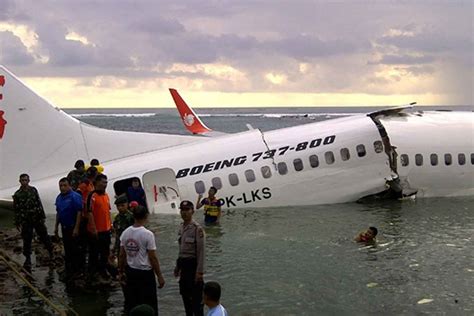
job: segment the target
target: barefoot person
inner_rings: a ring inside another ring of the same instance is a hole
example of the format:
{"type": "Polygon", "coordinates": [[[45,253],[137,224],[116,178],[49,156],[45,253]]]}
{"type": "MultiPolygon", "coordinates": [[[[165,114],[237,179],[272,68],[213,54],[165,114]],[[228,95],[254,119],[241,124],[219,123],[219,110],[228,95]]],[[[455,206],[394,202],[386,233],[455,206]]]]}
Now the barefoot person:
{"type": "Polygon", "coordinates": [[[178,242],[179,244],[179,255],[174,272],[175,277],[180,277],[179,282],[179,287],[187,316],[203,316],[203,304],[202,300],[204,259],[205,237],[203,228],[193,220],[194,206],[192,202],[184,200],[180,204],[180,212],[183,222],[180,226],[178,242]]]}

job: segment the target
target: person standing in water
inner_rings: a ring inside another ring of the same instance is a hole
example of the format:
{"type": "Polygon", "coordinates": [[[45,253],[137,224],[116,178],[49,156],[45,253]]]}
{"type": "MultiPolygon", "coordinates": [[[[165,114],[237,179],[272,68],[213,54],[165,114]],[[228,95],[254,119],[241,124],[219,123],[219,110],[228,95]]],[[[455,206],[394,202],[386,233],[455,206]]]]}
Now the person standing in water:
{"type": "Polygon", "coordinates": [[[202,195],[199,195],[197,200],[196,209],[200,209],[204,205],[204,214],[205,218],[204,219],[206,224],[215,224],[219,222],[221,215],[221,208],[222,202],[216,197],[217,189],[214,187],[210,187],[207,198],[202,199],[202,195]]]}
{"type": "Polygon", "coordinates": [[[191,201],[183,200],[180,204],[180,212],[183,222],[180,226],[178,235],[179,251],[179,255],[174,272],[175,277],[180,277],[179,282],[179,287],[187,316],[203,316],[203,310],[202,294],[203,288],[204,262],[205,236],[203,228],[193,220],[194,206],[191,201]]]}
{"type": "Polygon", "coordinates": [[[144,227],[148,219],[149,212],[142,206],[137,206],[133,214],[135,223],[124,231],[120,237],[119,274],[119,278],[123,286],[123,290],[125,299],[125,312],[127,316],[131,309],[143,303],[152,307],[155,315],[158,315],[158,305],[155,274],[158,279],[158,288],[163,288],[165,284],[156,250],[156,246],[154,233],[144,227]]]}

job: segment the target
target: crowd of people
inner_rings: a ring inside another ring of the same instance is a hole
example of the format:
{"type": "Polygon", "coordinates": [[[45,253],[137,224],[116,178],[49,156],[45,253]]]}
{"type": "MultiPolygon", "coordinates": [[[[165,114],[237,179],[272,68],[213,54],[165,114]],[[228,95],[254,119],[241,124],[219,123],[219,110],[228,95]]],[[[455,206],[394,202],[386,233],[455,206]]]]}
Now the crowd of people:
{"type": "MultiPolygon", "coordinates": [[[[161,271],[156,245],[154,233],[145,227],[149,216],[146,204],[145,193],[138,178],[132,179],[131,184],[124,193],[115,198],[115,205],[118,213],[112,222],[111,213],[110,198],[106,191],[108,183],[103,166],[94,158],[87,167],[82,159],[75,162],[75,169],[58,181],[59,193],[56,199],[56,217],[54,233],[58,238],[60,228],[64,250],[66,282],[79,278],[85,278],[105,281],[112,279],[119,279],[124,295],[124,311],[128,316],[148,310],[153,315],[158,315],[157,288],[165,287],[165,280],[161,271]]],[[[183,220],[178,232],[179,254],[174,270],[174,275],[179,278],[179,289],[183,302],[186,315],[204,315],[204,304],[208,306],[208,315],[216,316],[227,315],[225,308],[220,304],[221,287],[217,282],[204,282],[204,263],[205,231],[193,218],[194,206],[192,202],[184,200],[180,204],[180,213],[183,220]]],[[[53,255],[52,243],[45,224],[45,213],[38,190],[30,184],[29,174],[21,174],[19,178],[20,188],[13,194],[14,222],[23,240],[24,267],[31,272],[31,247],[34,230],[49,253],[51,260],[53,255]]],[[[217,189],[211,187],[208,198],[203,199],[200,195],[197,204],[197,208],[204,206],[206,223],[217,223],[221,214],[219,202],[215,196],[217,189]]]]}
{"type": "MultiPolygon", "coordinates": [[[[157,289],[166,286],[156,249],[155,234],[146,228],[149,213],[146,206],[145,193],[138,178],[133,178],[130,185],[125,192],[115,198],[115,205],[118,213],[112,222],[110,200],[106,190],[108,183],[104,170],[97,159],[93,159],[87,167],[82,159],[75,162],[75,169],[58,181],[59,193],[56,199],[56,216],[54,235],[58,238],[60,226],[64,250],[66,281],[87,277],[90,279],[106,281],[114,278],[120,281],[124,295],[124,312],[128,315],[150,311],[152,315],[158,315],[157,289]]],[[[193,218],[195,208],[191,201],[183,200],[180,204],[180,213],[182,220],[178,233],[179,253],[174,270],[175,277],[179,277],[179,291],[182,298],[186,315],[203,315],[203,304],[209,307],[208,316],[226,316],[227,312],[220,302],[221,289],[219,284],[215,282],[204,283],[204,265],[205,231],[193,218]]],[[[28,173],[19,175],[20,188],[13,194],[14,222],[23,240],[24,267],[31,272],[31,248],[34,231],[52,258],[53,254],[53,246],[45,224],[45,214],[38,190],[29,184],[30,180],[28,173]]],[[[216,187],[211,187],[206,198],[199,194],[196,204],[196,210],[204,206],[204,220],[206,224],[213,225],[219,223],[221,215],[221,201],[216,197],[217,191],[216,187]]],[[[378,229],[372,226],[355,236],[356,242],[374,243],[378,229]]]]}

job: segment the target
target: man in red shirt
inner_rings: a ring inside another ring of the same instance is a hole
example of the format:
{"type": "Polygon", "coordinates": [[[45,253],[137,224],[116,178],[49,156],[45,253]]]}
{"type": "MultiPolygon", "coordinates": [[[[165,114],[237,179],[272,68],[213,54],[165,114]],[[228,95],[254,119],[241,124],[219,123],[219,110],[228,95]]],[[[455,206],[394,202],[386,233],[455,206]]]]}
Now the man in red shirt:
{"type": "Polygon", "coordinates": [[[108,194],[106,193],[107,181],[107,177],[103,174],[99,174],[95,179],[94,184],[95,190],[90,193],[87,199],[86,207],[88,214],[88,229],[90,237],[89,248],[89,268],[91,272],[99,272],[103,277],[108,277],[106,270],[108,259],[110,254],[111,234],[110,200],[108,194]]]}

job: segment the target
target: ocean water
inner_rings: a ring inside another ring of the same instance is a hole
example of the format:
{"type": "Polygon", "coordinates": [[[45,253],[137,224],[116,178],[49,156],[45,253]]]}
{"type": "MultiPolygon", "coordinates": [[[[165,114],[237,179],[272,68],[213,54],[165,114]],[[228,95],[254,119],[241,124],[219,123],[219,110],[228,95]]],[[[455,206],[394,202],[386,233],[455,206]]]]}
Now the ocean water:
{"type": "MultiPolygon", "coordinates": [[[[474,197],[464,198],[436,198],[411,201],[388,201],[369,204],[352,203],[306,207],[232,210],[224,212],[220,226],[206,228],[206,279],[220,282],[223,288],[222,301],[230,315],[468,315],[474,314],[474,197]],[[375,225],[379,230],[378,242],[374,247],[353,243],[353,236],[370,225],[375,225]]],[[[206,124],[214,129],[226,132],[235,132],[247,129],[246,124],[266,130],[306,123],[368,111],[362,108],[281,108],[277,109],[198,109],[206,124]]],[[[186,134],[174,110],[120,110],[82,110],[68,111],[79,119],[93,125],[123,130],[186,134]]],[[[177,254],[177,228],[181,220],[178,215],[152,215],[148,227],[156,233],[158,252],[167,284],[159,293],[160,315],[184,315],[177,282],[172,273],[177,254]]],[[[36,268],[37,285],[51,295],[56,302],[61,301],[75,309],[81,315],[122,315],[123,297],[120,288],[86,294],[71,292],[59,280],[56,272],[47,268],[36,268]]],[[[11,301],[0,302],[0,315],[21,314],[46,315],[51,312],[25,288],[21,288],[21,296],[11,301]]],[[[11,217],[0,209],[0,227],[11,227],[11,217]]],[[[52,230],[54,217],[47,218],[48,226],[52,230]]],[[[194,217],[202,223],[202,212],[198,211],[194,217]]]]}

